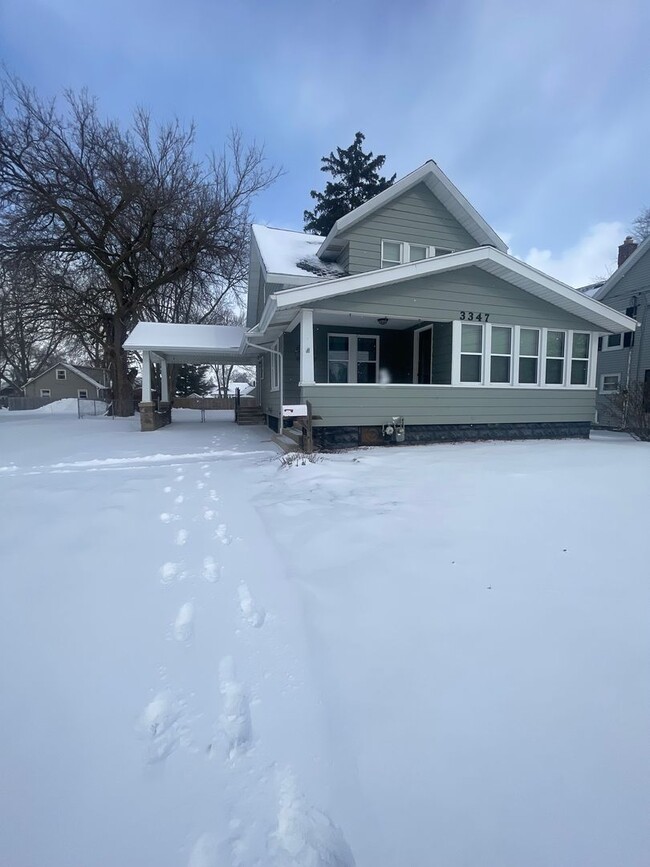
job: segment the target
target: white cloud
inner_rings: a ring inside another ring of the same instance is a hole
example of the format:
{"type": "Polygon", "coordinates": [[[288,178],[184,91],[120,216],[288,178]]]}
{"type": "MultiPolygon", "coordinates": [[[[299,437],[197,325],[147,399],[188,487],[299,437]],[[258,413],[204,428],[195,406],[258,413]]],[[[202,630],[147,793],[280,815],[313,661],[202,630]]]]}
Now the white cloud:
{"type": "Polygon", "coordinates": [[[574,287],[579,287],[607,277],[612,273],[616,266],[617,251],[626,234],[625,226],[621,221],[598,223],[590,227],[586,233],[572,246],[557,253],[547,249],[531,248],[525,256],[513,251],[514,255],[536,268],[574,287]]]}

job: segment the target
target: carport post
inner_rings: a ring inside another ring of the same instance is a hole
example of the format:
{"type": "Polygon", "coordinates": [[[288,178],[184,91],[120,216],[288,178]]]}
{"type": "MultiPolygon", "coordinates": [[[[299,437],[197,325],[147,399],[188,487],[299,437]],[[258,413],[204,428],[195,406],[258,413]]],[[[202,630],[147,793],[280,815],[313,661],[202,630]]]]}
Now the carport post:
{"type": "Polygon", "coordinates": [[[169,403],[169,389],[168,378],[167,363],[166,359],[162,358],[160,360],[161,395],[161,401],[166,404],[169,403]]]}
{"type": "Polygon", "coordinates": [[[142,372],[142,401],[145,402],[150,403],[152,399],[151,390],[151,365],[150,352],[146,350],[143,351],[142,372]]]}

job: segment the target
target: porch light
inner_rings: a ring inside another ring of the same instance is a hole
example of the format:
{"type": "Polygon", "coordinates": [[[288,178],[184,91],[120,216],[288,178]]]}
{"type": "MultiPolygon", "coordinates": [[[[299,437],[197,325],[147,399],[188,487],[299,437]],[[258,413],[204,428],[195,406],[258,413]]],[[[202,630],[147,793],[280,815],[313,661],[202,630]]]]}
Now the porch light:
{"type": "Polygon", "coordinates": [[[382,325],[386,325],[388,322],[388,318],[386,317],[382,317],[377,319],[378,324],[384,326],[382,325]]]}

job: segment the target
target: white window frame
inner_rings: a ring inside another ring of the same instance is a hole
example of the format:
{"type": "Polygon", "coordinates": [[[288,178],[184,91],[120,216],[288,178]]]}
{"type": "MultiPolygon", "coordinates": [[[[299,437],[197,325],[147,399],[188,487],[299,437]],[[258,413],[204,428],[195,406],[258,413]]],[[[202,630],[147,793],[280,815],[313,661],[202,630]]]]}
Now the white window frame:
{"type": "Polygon", "coordinates": [[[47,389],[43,388],[41,389],[40,390],[40,397],[42,398],[51,397],[51,389],[47,389]]]}
{"type": "Polygon", "coordinates": [[[616,394],[620,393],[621,381],[621,373],[610,373],[608,374],[603,374],[600,376],[599,389],[599,394],[603,395],[607,395],[616,394]],[[605,379],[610,378],[615,377],[617,381],[616,389],[605,389],[604,384],[605,379]]]}
{"type": "Polygon", "coordinates": [[[613,334],[606,334],[602,335],[603,338],[601,351],[605,352],[616,351],[630,347],[624,347],[624,333],[617,333],[613,334]],[[620,337],[620,343],[615,346],[609,346],[608,343],[611,337],[620,337]]]}
{"type": "Polygon", "coordinates": [[[327,383],[335,385],[357,384],[358,339],[374,339],[376,346],[376,377],[375,383],[360,383],[363,385],[375,385],[379,383],[380,358],[380,335],[376,334],[366,334],[330,332],[327,335],[327,383]],[[348,378],[347,383],[331,383],[329,379],[330,353],[330,348],[329,343],[330,337],[348,338],[348,378]]]}
{"type": "Polygon", "coordinates": [[[57,368],[56,371],[56,380],[59,381],[65,381],[67,378],[67,371],[63,368],[57,368]],[[64,374],[61,377],[60,374],[64,374]]]}
{"type": "Polygon", "coordinates": [[[570,342],[567,348],[567,363],[568,367],[567,376],[567,385],[572,388],[584,388],[589,386],[590,378],[590,366],[593,350],[594,336],[591,332],[575,330],[571,330],[568,334],[570,342]],[[573,356],[573,342],[575,334],[580,334],[587,335],[589,339],[589,351],[586,359],[573,356]],[[585,384],[575,384],[571,382],[573,361],[587,362],[587,372],[585,384]]]}
{"type": "Polygon", "coordinates": [[[581,385],[570,383],[573,339],[574,330],[568,329],[513,325],[499,322],[479,323],[456,319],[452,323],[452,373],[451,386],[456,387],[476,387],[495,388],[596,390],[596,377],[598,333],[577,329],[575,333],[590,334],[589,355],[587,359],[587,384],[581,385]],[[480,325],[483,330],[482,373],[481,382],[460,382],[461,341],[462,325],[480,325]],[[509,383],[490,383],[491,353],[491,331],[492,327],[509,327],[512,331],[511,377],[509,383]],[[519,383],[520,333],[522,329],[539,331],[538,377],[536,383],[519,383]],[[546,383],[546,367],[547,335],[549,331],[562,331],[565,336],[562,383],[546,383]]]}
{"type": "Polygon", "coordinates": [[[559,328],[546,328],[544,331],[544,343],[542,381],[544,387],[560,387],[567,384],[567,375],[568,335],[571,333],[566,330],[559,328]],[[548,350],[548,336],[549,332],[555,332],[563,334],[564,337],[563,356],[552,356],[549,358],[547,354],[548,350]],[[562,360],[562,373],[561,382],[557,383],[549,383],[546,381],[547,371],[547,360],[562,360]]]}
{"type": "MultiPolygon", "coordinates": [[[[447,255],[456,251],[452,249],[444,247],[437,247],[433,245],[406,242],[388,238],[381,240],[381,254],[380,264],[381,268],[393,267],[411,262],[410,253],[411,247],[418,247],[426,249],[425,259],[431,258],[442,255],[447,255]],[[384,245],[386,243],[399,245],[400,251],[400,262],[386,260],[384,254],[384,245]],[[384,264],[385,260],[389,264],[384,264]]],[[[425,261],[423,259],[414,261],[425,261]]]]}
{"type": "Polygon", "coordinates": [[[89,398],[88,389],[78,389],[78,399],[87,399],[89,398]]]}
{"type": "Polygon", "coordinates": [[[513,356],[513,367],[516,371],[516,374],[513,373],[513,381],[518,387],[529,388],[538,387],[540,383],[541,371],[541,356],[543,335],[542,334],[542,329],[538,327],[520,326],[515,326],[515,340],[513,356]],[[535,382],[531,383],[520,382],[520,367],[519,363],[521,358],[527,359],[534,358],[537,360],[537,374],[535,382]],[[537,356],[521,354],[521,330],[532,331],[536,331],[538,336],[537,345],[537,356]]]}
{"type": "Polygon", "coordinates": [[[275,351],[270,358],[270,391],[274,392],[279,391],[280,383],[280,361],[278,353],[279,349],[279,340],[275,340],[271,345],[271,349],[275,351]]]}
{"type": "MultiPolygon", "coordinates": [[[[486,360],[489,369],[485,371],[484,376],[489,382],[490,385],[496,385],[507,386],[512,384],[513,380],[514,364],[514,348],[515,330],[513,326],[498,325],[493,326],[488,322],[487,334],[484,334],[484,344],[486,344],[486,360]],[[510,354],[492,352],[492,335],[493,327],[509,329],[510,335],[510,354]],[[500,357],[506,357],[510,359],[510,375],[508,382],[500,382],[492,381],[492,373],[491,369],[493,356],[500,357]]],[[[465,324],[478,324],[476,323],[462,323],[465,324]]]]}

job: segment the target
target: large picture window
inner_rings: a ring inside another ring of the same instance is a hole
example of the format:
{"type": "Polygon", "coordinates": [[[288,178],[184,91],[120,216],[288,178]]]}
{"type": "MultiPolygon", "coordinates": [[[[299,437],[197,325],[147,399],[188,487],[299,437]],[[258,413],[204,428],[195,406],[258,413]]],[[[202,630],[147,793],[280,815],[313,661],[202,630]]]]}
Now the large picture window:
{"type": "Polygon", "coordinates": [[[463,324],[461,330],[460,381],[466,383],[480,383],[482,379],[483,331],[483,325],[463,324]]]}
{"type": "Polygon", "coordinates": [[[372,335],[355,335],[329,334],[328,339],[328,383],[377,383],[379,337],[372,335]]]}
{"type": "Polygon", "coordinates": [[[519,334],[519,363],[518,380],[519,384],[537,384],[539,375],[539,359],[540,333],[538,329],[533,329],[521,328],[519,334]]]}
{"type": "Polygon", "coordinates": [[[510,383],[511,379],[512,343],[512,328],[503,326],[492,326],[491,332],[490,373],[490,382],[495,383],[510,383]]]}
{"type": "Polygon", "coordinates": [[[545,384],[563,384],[564,378],[565,349],[566,339],[566,335],[564,331],[549,330],[547,334],[546,351],[545,384]]]}
{"type": "Polygon", "coordinates": [[[588,385],[588,368],[590,349],[590,333],[575,332],[572,335],[571,356],[570,381],[571,385],[588,385]]]}

